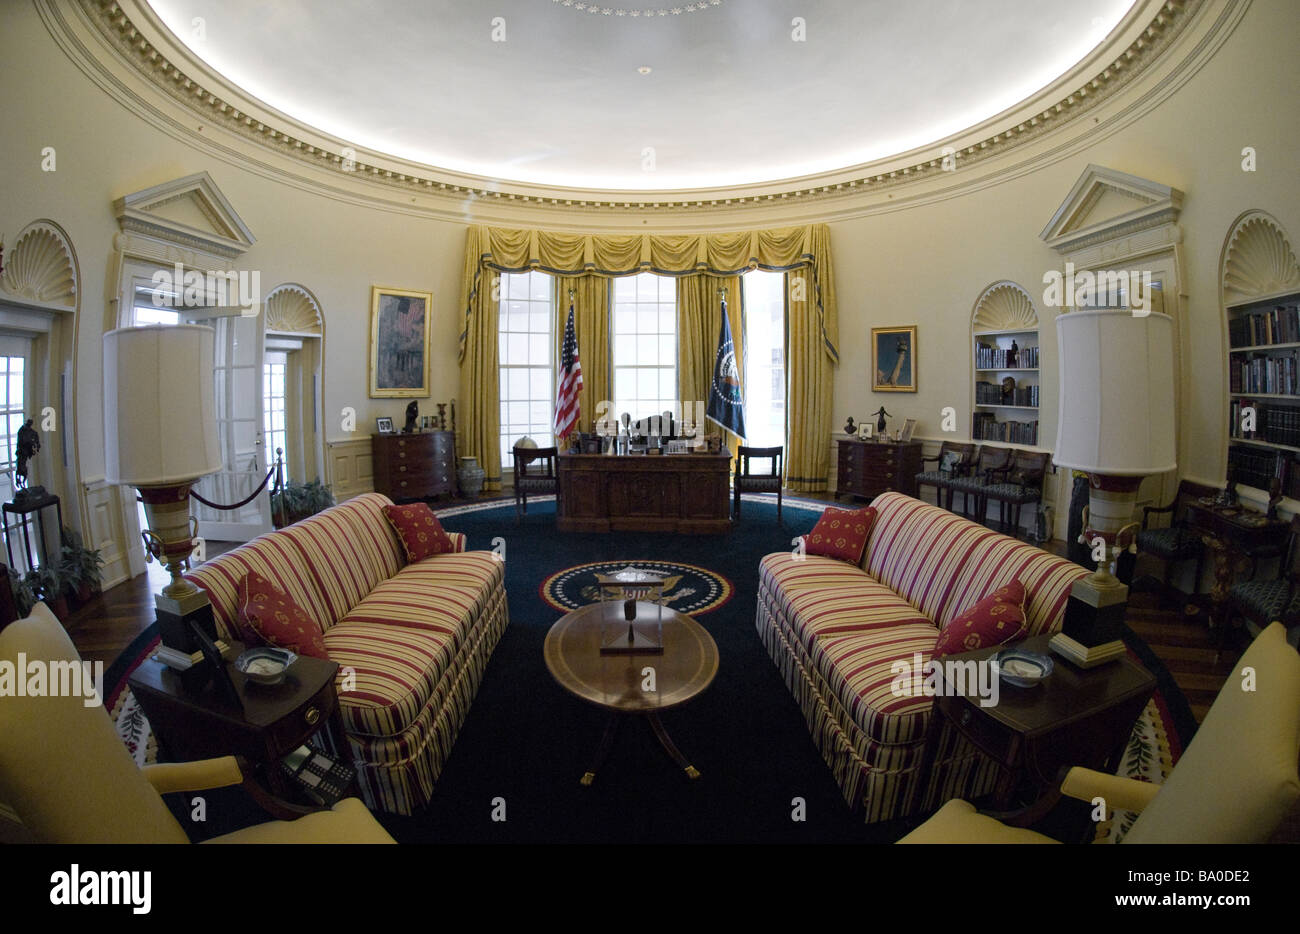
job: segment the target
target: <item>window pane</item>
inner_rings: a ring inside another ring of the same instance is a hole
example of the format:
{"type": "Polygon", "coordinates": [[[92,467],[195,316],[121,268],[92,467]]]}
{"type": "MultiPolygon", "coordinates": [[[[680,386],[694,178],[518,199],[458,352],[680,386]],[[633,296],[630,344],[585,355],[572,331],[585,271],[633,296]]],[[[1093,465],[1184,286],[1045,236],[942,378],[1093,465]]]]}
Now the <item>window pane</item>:
{"type": "Polygon", "coordinates": [[[623,302],[634,301],[636,297],[637,277],[625,276],[614,279],[614,299],[616,303],[623,302]]]}
{"type": "Polygon", "coordinates": [[[529,370],[530,378],[529,396],[535,399],[547,399],[551,392],[551,382],[549,370],[542,368],[534,368],[529,370]]]}
{"type": "Polygon", "coordinates": [[[659,362],[658,355],[658,342],[654,337],[641,337],[637,342],[637,355],[636,362],[641,365],[653,365],[659,362]]]}
{"type": "Polygon", "coordinates": [[[508,371],[509,377],[508,386],[504,398],[511,400],[527,398],[529,393],[529,370],[522,368],[512,368],[508,371]]]}
{"type": "Polygon", "coordinates": [[[637,289],[637,302],[656,302],[658,299],[658,287],[659,277],[652,274],[641,274],[636,277],[637,289]]]}

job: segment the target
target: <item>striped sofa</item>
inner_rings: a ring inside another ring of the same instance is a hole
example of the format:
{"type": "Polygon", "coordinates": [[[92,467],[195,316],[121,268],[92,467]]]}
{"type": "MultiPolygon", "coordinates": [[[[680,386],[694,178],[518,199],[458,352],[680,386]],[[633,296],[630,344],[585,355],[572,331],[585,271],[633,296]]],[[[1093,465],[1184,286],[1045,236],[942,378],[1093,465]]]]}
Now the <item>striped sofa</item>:
{"type": "Polygon", "coordinates": [[[896,661],[928,663],[941,630],[957,615],[999,587],[1018,578],[1025,586],[1029,635],[1059,630],[1072,583],[1088,573],[1084,568],[914,498],[892,492],[878,496],[873,503],[878,512],[860,567],[830,558],[776,553],[761,559],[756,627],[799,705],[815,740],[851,808],[862,810],[867,823],[903,817],[958,796],[970,798],[991,790],[997,774],[992,764],[954,734],[947,732],[940,739],[935,780],[922,789],[918,774],[934,700],[924,696],[898,696],[890,690],[898,672],[890,668],[896,661]]]}
{"type": "Polygon", "coordinates": [[[240,580],[252,570],[272,581],[322,624],[326,652],[340,667],[337,683],[341,715],[365,800],[372,808],[407,815],[426,804],[474,696],[489,657],[508,621],[503,564],[492,552],[465,551],[465,535],[453,534],[457,553],[437,555],[407,566],[403,547],[381,511],[391,500],[372,492],[357,497],[283,529],[263,535],[208,562],[187,576],[208,593],[222,637],[238,639],[237,594],[240,580]]]}

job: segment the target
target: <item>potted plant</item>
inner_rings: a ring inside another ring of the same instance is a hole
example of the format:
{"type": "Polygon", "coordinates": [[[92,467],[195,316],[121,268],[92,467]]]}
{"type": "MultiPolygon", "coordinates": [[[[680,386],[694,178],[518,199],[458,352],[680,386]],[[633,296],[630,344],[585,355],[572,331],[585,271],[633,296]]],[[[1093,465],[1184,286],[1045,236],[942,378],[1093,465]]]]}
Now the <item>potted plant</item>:
{"type": "Polygon", "coordinates": [[[78,607],[90,600],[93,595],[101,590],[103,560],[98,549],[87,548],[78,533],[66,527],[63,531],[63,541],[59,571],[65,591],[78,607]]]}
{"type": "Polygon", "coordinates": [[[37,595],[30,582],[27,575],[21,575],[13,567],[7,569],[12,592],[14,597],[16,610],[19,618],[23,618],[29,615],[37,600],[37,595]]]}
{"type": "Polygon", "coordinates": [[[63,591],[62,581],[58,569],[54,566],[47,564],[28,572],[26,576],[32,588],[62,622],[69,614],[69,606],[63,591]]]}
{"type": "Polygon", "coordinates": [[[334,498],[328,487],[317,478],[306,484],[295,481],[288,481],[280,491],[271,494],[272,521],[276,528],[291,524],[334,505],[334,498]]]}

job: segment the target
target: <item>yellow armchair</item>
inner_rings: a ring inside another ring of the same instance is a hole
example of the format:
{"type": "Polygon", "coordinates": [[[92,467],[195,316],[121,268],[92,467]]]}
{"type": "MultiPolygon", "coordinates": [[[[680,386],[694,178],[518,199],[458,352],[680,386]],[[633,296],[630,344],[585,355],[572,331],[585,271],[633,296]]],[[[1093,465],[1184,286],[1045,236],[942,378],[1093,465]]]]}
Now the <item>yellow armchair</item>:
{"type": "MultiPolygon", "coordinates": [[[[274,816],[287,817],[231,833],[208,842],[349,843],[395,843],[358,799],[344,799],[329,810],[300,809],[273,798],[247,776],[240,761],[232,757],[138,768],[126,750],[102,704],[87,707],[83,696],[15,696],[0,698],[0,800],[6,804],[10,824],[15,814],[26,835],[45,843],[188,843],[187,835],[162,800],[161,793],[194,792],[240,784],[274,816]]],[[[82,663],[61,624],[43,604],[38,604],[31,615],[0,630],[0,664],[19,669],[20,656],[24,665],[82,663]]]]}
{"type": "MultiPolygon", "coordinates": [[[[1223,687],[1186,752],[1161,786],[1080,768],[1070,769],[1061,784],[1060,794],[1089,802],[1101,797],[1108,811],[1117,808],[1140,813],[1123,843],[1249,843],[1266,841],[1300,797],[1300,657],[1286,641],[1284,626],[1274,622],[1255,639],[1223,687]]],[[[954,798],[898,843],[1052,843],[1053,839],[979,813],[970,803],[954,798]]]]}

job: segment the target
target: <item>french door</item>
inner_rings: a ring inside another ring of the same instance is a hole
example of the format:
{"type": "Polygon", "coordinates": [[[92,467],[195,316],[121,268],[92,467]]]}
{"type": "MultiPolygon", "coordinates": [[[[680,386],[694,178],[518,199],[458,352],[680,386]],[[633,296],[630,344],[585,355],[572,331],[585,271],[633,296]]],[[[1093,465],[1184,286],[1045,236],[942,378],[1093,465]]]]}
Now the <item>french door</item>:
{"type": "MultiPolygon", "coordinates": [[[[186,311],[185,318],[214,328],[214,394],[219,445],[223,458],[223,469],[202,479],[195,485],[196,492],[213,502],[228,505],[246,499],[260,486],[269,469],[263,433],[263,354],[264,332],[261,318],[227,315],[203,318],[186,311]]],[[[197,502],[193,504],[201,538],[222,541],[247,541],[272,529],[268,494],[264,491],[236,510],[217,510],[197,502]]]]}

